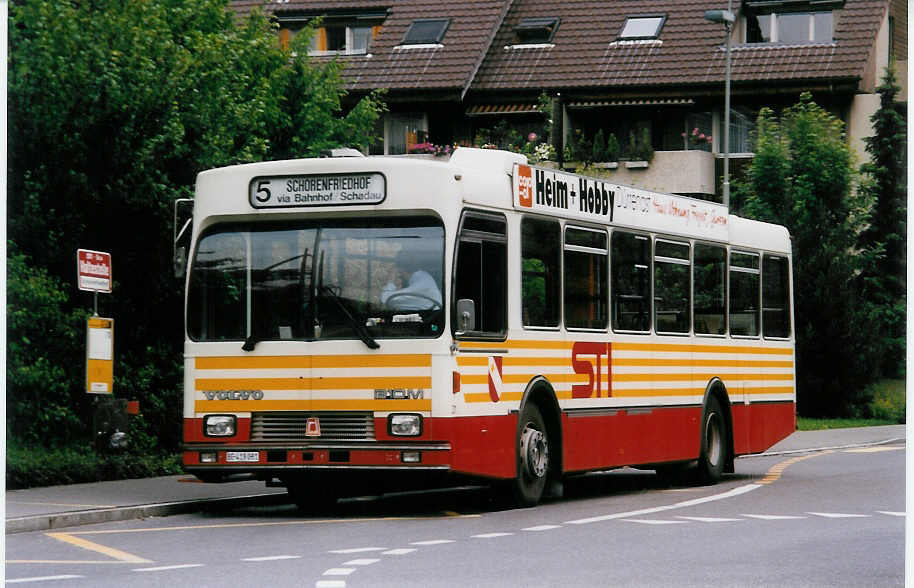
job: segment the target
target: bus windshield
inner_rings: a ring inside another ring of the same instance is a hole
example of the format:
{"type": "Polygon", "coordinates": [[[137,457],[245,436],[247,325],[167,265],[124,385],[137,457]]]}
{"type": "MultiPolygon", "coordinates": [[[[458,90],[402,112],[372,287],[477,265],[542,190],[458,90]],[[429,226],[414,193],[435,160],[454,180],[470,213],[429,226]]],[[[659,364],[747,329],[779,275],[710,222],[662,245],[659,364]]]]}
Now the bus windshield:
{"type": "Polygon", "coordinates": [[[188,335],[195,341],[246,341],[245,349],[263,340],[361,339],[370,347],[376,347],[375,338],[438,337],[444,328],[443,293],[444,229],[439,219],[432,217],[401,217],[377,219],[326,219],[278,223],[219,224],[206,232],[199,240],[193,260],[188,291],[187,322],[188,335]]]}

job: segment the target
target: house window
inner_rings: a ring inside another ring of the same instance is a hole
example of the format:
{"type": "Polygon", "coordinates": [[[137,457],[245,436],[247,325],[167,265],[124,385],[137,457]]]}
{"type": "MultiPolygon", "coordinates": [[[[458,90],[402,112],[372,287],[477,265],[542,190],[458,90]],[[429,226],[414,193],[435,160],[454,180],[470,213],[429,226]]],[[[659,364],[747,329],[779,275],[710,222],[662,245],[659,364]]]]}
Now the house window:
{"type": "Polygon", "coordinates": [[[441,43],[449,24],[449,19],[416,19],[411,24],[400,44],[403,45],[414,45],[437,44],[441,43]]]}
{"type": "MultiPolygon", "coordinates": [[[[367,13],[356,15],[331,15],[322,17],[320,26],[316,27],[310,41],[309,55],[355,55],[366,54],[372,40],[379,34],[385,14],[367,13]]],[[[280,30],[280,45],[287,48],[291,39],[303,29],[310,18],[297,17],[279,19],[280,30]]]]}
{"type": "Polygon", "coordinates": [[[662,15],[649,15],[643,16],[628,17],[619,36],[619,39],[628,40],[633,40],[654,39],[658,37],[666,17],[662,15]]]}
{"type": "Polygon", "coordinates": [[[784,43],[791,44],[817,42],[831,42],[833,38],[834,17],[832,11],[805,11],[801,12],[787,11],[780,11],[748,13],[746,17],[746,43],[784,43]]]}
{"type": "Polygon", "coordinates": [[[396,155],[409,153],[416,144],[428,142],[428,124],[427,117],[420,113],[399,113],[388,115],[387,119],[385,136],[386,140],[386,153],[396,155]]]}
{"type": "Polygon", "coordinates": [[[515,44],[520,45],[551,43],[556,30],[559,24],[559,18],[524,18],[515,28],[515,44]]]}

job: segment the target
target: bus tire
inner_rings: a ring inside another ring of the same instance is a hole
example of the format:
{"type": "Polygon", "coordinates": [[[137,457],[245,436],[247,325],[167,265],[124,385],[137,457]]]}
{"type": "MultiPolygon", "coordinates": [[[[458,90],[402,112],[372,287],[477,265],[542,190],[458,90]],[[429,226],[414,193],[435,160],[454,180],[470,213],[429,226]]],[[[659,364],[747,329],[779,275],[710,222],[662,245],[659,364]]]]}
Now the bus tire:
{"type": "Polygon", "coordinates": [[[710,395],[703,411],[701,425],[701,443],[697,471],[698,483],[710,485],[719,482],[728,460],[728,440],[727,420],[715,395],[710,395]]]}
{"type": "Polygon", "coordinates": [[[521,507],[528,507],[535,506],[542,498],[549,474],[550,462],[548,433],[544,420],[537,405],[531,402],[525,405],[520,414],[516,447],[517,455],[517,475],[513,483],[513,492],[515,503],[521,507]]]}

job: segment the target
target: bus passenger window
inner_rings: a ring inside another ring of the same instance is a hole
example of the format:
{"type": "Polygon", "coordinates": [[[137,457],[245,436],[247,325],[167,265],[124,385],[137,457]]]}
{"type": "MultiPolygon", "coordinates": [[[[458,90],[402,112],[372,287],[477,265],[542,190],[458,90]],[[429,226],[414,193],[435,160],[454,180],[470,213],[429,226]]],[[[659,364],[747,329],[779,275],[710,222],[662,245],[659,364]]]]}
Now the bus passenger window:
{"type": "Polygon", "coordinates": [[[474,302],[476,330],[472,334],[478,336],[503,336],[507,329],[507,266],[506,223],[503,217],[469,211],[464,216],[458,238],[452,310],[452,329],[455,333],[460,329],[455,307],[458,300],[468,299],[474,302]]]}
{"type": "Polygon", "coordinates": [[[697,243],[694,248],[694,329],[696,334],[711,335],[723,335],[726,331],[726,307],[725,303],[726,265],[726,251],[725,247],[697,243]]]}
{"type": "Polygon", "coordinates": [[[658,333],[688,333],[690,325],[690,276],[689,245],[658,240],[655,245],[654,270],[654,296],[655,328],[658,333]]]}
{"type": "Polygon", "coordinates": [[[730,259],[730,297],[729,304],[730,335],[758,337],[759,333],[760,313],[759,314],[760,288],[759,255],[752,253],[731,252],[730,259]]]}
{"type": "Polygon", "coordinates": [[[538,327],[557,327],[559,322],[560,274],[560,226],[558,222],[525,217],[521,220],[522,248],[522,313],[524,325],[538,327]]]}
{"type": "Polygon", "coordinates": [[[611,238],[611,272],[612,302],[611,306],[613,330],[620,331],[649,332],[651,323],[650,282],[650,239],[646,236],[614,231],[611,238]]]}
{"type": "Polygon", "coordinates": [[[776,338],[786,338],[790,336],[790,310],[788,261],[785,257],[770,255],[765,255],[763,259],[763,274],[762,278],[763,296],[763,329],[765,337],[776,338]]]}
{"type": "Polygon", "coordinates": [[[565,325],[570,328],[605,329],[608,321],[607,302],[608,279],[607,274],[607,237],[605,232],[580,228],[566,228],[564,252],[564,301],[565,325]]]}

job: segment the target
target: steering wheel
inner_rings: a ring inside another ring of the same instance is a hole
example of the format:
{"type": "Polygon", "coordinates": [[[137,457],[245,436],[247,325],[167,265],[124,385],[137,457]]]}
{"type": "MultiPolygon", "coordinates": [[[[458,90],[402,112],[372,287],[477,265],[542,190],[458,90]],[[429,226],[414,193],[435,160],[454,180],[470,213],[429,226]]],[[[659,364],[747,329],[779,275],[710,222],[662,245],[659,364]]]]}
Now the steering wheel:
{"type": "Polygon", "coordinates": [[[422,294],[403,292],[399,293],[393,294],[387,298],[385,304],[389,309],[404,311],[437,310],[441,308],[441,303],[434,298],[422,294]],[[426,301],[431,305],[426,308],[415,308],[399,309],[393,308],[392,302],[401,298],[411,298],[420,299],[426,301]]]}

